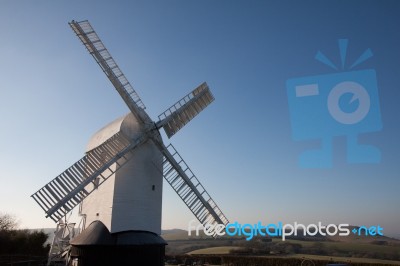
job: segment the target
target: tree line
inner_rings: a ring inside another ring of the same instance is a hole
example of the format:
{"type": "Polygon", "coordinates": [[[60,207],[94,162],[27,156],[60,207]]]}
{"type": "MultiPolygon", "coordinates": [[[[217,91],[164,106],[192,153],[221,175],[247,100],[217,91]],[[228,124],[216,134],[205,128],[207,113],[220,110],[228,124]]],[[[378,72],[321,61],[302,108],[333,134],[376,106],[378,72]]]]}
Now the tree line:
{"type": "Polygon", "coordinates": [[[42,231],[34,230],[24,230],[18,229],[18,224],[17,220],[13,215],[0,213],[0,255],[20,255],[43,256],[47,256],[49,245],[45,245],[48,235],[42,231]]]}

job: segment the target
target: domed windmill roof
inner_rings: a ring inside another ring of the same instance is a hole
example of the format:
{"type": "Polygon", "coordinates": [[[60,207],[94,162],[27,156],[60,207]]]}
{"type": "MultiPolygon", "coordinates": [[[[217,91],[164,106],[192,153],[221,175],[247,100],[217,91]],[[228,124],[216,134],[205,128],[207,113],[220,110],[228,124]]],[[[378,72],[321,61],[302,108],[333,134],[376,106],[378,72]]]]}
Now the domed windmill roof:
{"type": "Polygon", "coordinates": [[[91,137],[89,142],[86,148],[86,152],[90,151],[102,144],[111,137],[120,131],[124,133],[128,138],[133,139],[138,137],[142,133],[140,126],[134,118],[133,113],[129,113],[116,119],[105,126],[98,131],[91,137]]]}
{"type": "Polygon", "coordinates": [[[97,245],[95,246],[102,245],[112,245],[114,244],[114,240],[106,226],[100,221],[94,221],[80,234],[74,238],[70,241],[70,244],[74,246],[80,246],[97,245]]]}

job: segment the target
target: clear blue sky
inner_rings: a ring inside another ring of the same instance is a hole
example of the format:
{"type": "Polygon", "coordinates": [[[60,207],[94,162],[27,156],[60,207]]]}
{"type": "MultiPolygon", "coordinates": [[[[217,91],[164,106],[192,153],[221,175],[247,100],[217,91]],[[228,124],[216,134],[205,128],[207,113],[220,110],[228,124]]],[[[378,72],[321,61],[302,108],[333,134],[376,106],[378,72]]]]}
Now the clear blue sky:
{"type": "MultiPolygon", "coordinates": [[[[344,223],[374,225],[379,224],[390,234],[400,233],[400,143],[399,138],[400,88],[400,2],[395,1],[20,1],[0,1],[0,149],[1,174],[0,179],[0,211],[12,213],[19,217],[21,226],[31,228],[55,226],[29,196],[83,156],[85,146],[91,135],[107,123],[129,111],[104,75],[69,27],[67,21],[88,19],[143,100],[150,116],[154,118],[203,81],[208,83],[217,100],[170,140],[164,137],[166,144],[171,141],[230,220],[244,223],[261,222],[344,223]],[[337,42],[340,38],[349,38],[348,59],[351,63],[368,47],[375,55],[355,69],[376,69],[383,127],[382,131],[361,135],[360,141],[378,146],[382,153],[381,164],[347,164],[346,159],[346,142],[344,137],[334,138],[334,167],[327,169],[302,169],[297,166],[298,155],[309,147],[317,145],[318,141],[296,142],[292,140],[289,109],[285,83],[286,79],[338,72],[313,59],[319,49],[338,65],[340,60],[337,42]]],[[[163,209],[163,228],[185,228],[193,216],[165,182],[163,209]]]]}

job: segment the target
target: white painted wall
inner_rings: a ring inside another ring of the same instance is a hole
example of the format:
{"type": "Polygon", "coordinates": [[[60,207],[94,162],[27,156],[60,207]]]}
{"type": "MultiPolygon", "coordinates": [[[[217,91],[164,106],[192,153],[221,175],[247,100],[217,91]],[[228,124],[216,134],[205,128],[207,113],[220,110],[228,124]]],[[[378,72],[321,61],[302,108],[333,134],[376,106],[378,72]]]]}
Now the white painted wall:
{"type": "MultiPolygon", "coordinates": [[[[162,192],[162,166],[162,154],[151,140],[136,149],[132,159],[127,163],[106,181],[95,191],[84,200],[82,204],[82,214],[86,214],[86,226],[95,220],[99,220],[103,222],[110,231],[112,233],[131,230],[143,230],[161,234],[162,192]]],[[[135,118],[131,113],[123,117],[116,120],[103,128],[92,137],[87,146],[87,152],[101,144],[110,137],[121,130],[127,136],[133,138],[141,134],[141,129],[135,118]]],[[[114,163],[113,167],[117,167],[114,163]]]]}

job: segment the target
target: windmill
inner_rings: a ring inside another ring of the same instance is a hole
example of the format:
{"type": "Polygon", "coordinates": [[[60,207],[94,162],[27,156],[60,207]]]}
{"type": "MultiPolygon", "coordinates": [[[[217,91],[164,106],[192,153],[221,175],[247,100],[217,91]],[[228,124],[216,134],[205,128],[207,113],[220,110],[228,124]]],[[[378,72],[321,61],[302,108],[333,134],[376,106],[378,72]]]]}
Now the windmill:
{"type": "Polygon", "coordinates": [[[85,224],[92,224],[97,221],[102,222],[101,229],[90,229],[104,232],[105,228],[113,235],[126,232],[147,232],[160,236],[161,229],[162,179],[166,180],[198,220],[203,224],[227,224],[228,220],[173,146],[164,144],[159,131],[162,127],[169,139],[214,100],[207,84],[203,83],[160,115],[157,121],[153,121],[145,111],[145,106],[88,21],[71,21],[69,25],[106,75],[129,108],[130,113],[110,123],[95,134],[88,143],[86,155],[31,196],[52,220],[59,222],[74,208],[80,204],[80,213],[85,219],[85,224]]]}

